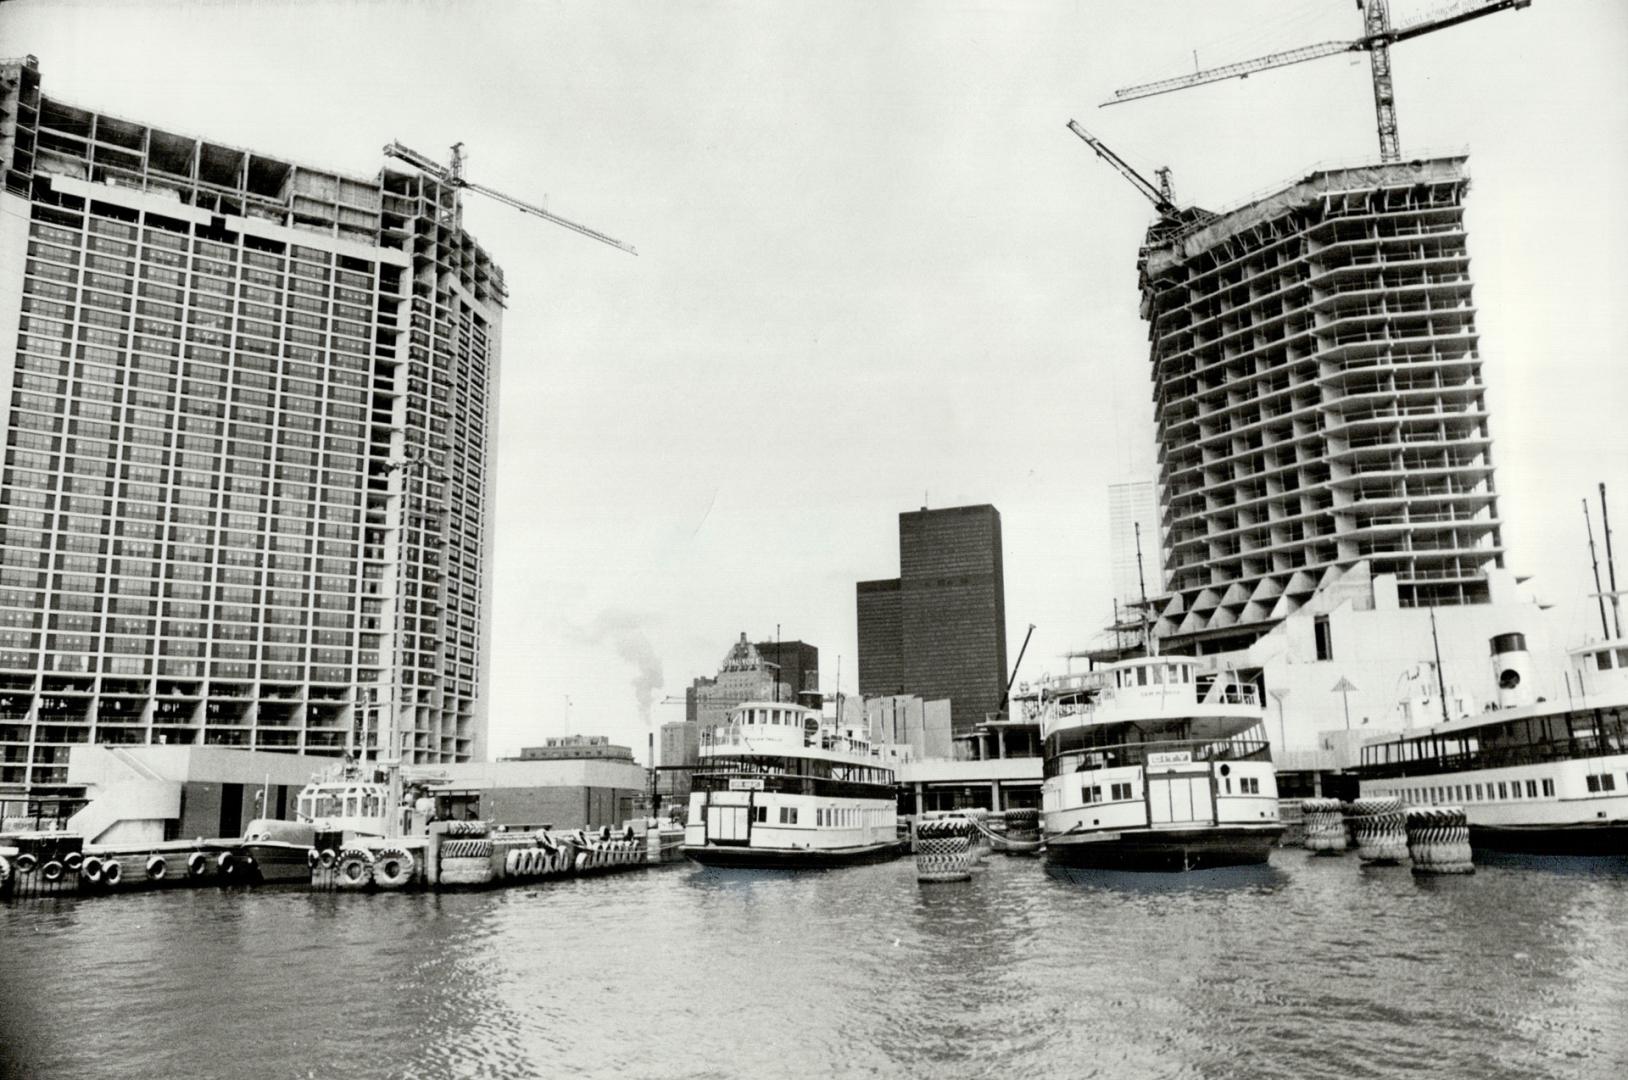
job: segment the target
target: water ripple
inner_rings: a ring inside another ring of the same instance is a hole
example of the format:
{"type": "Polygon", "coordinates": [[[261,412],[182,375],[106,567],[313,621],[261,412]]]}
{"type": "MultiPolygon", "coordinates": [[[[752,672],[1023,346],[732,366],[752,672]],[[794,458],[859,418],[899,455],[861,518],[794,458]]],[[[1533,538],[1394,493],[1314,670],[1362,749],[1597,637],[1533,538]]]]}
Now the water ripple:
{"type": "Polygon", "coordinates": [[[702,1080],[757,1076],[1164,1077],[1618,1077],[1628,1071],[1628,876],[1619,866],[1527,861],[1486,865],[1473,877],[1435,879],[1282,850],[1268,867],[1164,876],[1048,870],[1035,860],[993,858],[970,882],[919,886],[909,861],[823,873],[768,873],[683,867],[480,894],[339,896],[291,890],[174,892],[0,906],[0,1074],[25,1076],[322,1077],[675,1077],[702,1080]]]}

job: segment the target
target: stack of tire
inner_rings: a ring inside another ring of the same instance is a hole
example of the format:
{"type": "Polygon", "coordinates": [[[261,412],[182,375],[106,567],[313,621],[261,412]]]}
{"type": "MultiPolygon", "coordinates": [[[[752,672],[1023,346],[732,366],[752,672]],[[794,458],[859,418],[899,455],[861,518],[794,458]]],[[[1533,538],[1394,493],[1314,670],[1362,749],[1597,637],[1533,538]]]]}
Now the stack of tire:
{"type": "Polygon", "coordinates": [[[965,881],[970,879],[974,857],[972,849],[975,828],[969,820],[958,818],[947,818],[921,822],[917,827],[915,856],[918,882],[928,883],[965,881]]]}
{"type": "Polygon", "coordinates": [[[449,822],[439,849],[439,885],[489,885],[495,878],[492,841],[487,836],[488,828],[486,822],[449,822]]]}
{"type": "Polygon", "coordinates": [[[1406,816],[1407,846],[1415,874],[1468,874],[1474,872],[1466,812],[1462,807],[1422,807],[1409,809],[1406,816]]]}
{"type": "Polygon", "coordinates": [[[1344,805],[1339,799],[1325,798],[1304,799],[1301,805],[1304,828],[1304,844],[1307,849],[1319,855],[1338,855],[1347,850],[1348,844],[1347,828],[1344,817],[1344,805]]]}
{"type": "Polygon", "coordinates": [[[1392,797],[1364,797],[1351,802],[1351,818],[1358,857],[1363,863],[1381,865],[1396,865],[1408,858],[1407,816],[1400,798],[1392,797]]]}
{"type": "Polygon", "coordinates": [[[1038,841],[1040,828],[1040,812],[1036,809],[1009,809],[1004,814],[1008,833],[1011,839],[1022,841],[1038,841]]]}
{"type": "Polygon", "coordinates": [[[544,831],[540,830],[535,834],[534,845],[510,849],[505,857],[505,876],[512,879],[529,880],[563,876],[571,870],[574,862],[574,850],[568,846],[557,842],[544,831]]]}

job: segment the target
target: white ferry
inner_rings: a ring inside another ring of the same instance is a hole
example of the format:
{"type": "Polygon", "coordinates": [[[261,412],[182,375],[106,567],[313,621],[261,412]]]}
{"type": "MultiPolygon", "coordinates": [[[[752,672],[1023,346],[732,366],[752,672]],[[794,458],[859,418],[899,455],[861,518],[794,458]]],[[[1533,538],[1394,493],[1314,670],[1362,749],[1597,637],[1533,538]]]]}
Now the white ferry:
{"type": "Polygon", "coordinates": [[[870,742],[854,729],[842,730],[813,709],[785,703],[746,702],[731,710],[726,723],[702,729],[682,852],[690,859],[708,865],[743,867],[824,867],[892,859],[903,850],[897,832],[895,775],[872,755],[870,742]]]}
{"type": "Polygon", "coordinates": [[[1399,796],[1407,805],[1462,804],[1468,816],[1472,849],[1543,854],[1628,855],[1628,637],[1571,649],[1566,703],[1528,699],[1525,644],[1520,634],[1505,634],[1491,639],[1501,707],[1363,748],[1359,773],[1363,795],[1399,796]]]}
{"type": "Polygon", "coordinates": [[[1263,725],[1264,711],[1257,688],[1230,673],[1206,671],[1194,657],[1139,657],[1050,680],[1017,698],[1026,712],[1040,721],[1044,748],[1042,830],[1046,860],[1070,867],[1164,870],[1183,870],[1264,862],[1283,830],[1278,813],[1276,778],[1263,725]]]}

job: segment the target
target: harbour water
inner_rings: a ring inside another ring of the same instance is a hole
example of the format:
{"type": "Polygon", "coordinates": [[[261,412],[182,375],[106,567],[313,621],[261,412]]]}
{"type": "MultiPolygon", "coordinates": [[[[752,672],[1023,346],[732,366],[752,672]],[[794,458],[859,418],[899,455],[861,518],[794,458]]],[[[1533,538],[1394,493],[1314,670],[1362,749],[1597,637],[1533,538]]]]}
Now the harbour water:
{"type": "Polygon", "coordinates": [[[9,1074],[34,1077],[754,1077],[789,1076],[1230,1077],[1623,1077],[1628,1064],[1628,865],[1510,859],[1466,877],[1424,878],[1285,848],[1265,867],[1175,875],[1049,874],[1037,860],[996,857],[967,884],[918,886],[911,861],[807,874],[705,870],[687,864],[631,874],[467,894],[323,894],[291,889],[179,891],[0,905],[0,1060],[9,1074]]]}

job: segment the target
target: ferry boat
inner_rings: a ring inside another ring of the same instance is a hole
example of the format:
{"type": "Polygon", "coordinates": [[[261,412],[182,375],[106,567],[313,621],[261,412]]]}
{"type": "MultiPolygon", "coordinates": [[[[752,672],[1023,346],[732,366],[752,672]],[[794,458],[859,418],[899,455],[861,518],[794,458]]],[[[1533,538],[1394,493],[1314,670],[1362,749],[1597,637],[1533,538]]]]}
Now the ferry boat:
{"type": "Polygon", "coordinates": [[[1539,854],[1628,855],[1628,638],[1611,639],[1570,650],[1565,702],[1530,700],[1529,660],[1521,634],[1505,634],[1492,638],[1492,653],[1499,689],[1499,703],[1485,712],[1363,747],[1358,772],[1363,794],[1397,796],[1410,806],[1462,805],[1468,815],[1471,849],[1539,854]]]}
{"type": "Polygon", "coordinates": [[[696,862],[713,866],[815,868],[888,860],[900,854],[904,845],[898,836],[895,775],[873,755],[868,739],[825,718],[816,710],[788,703],[746,702],[730,711],[726,723],[702,729],[682,853],[696,862]]]}
{"type": "Polygon", "coordinates": [[[1152,656],[1118,661],[1092,670],[1049,679],[1016,699],[1027,714],[1040,720],[1044,749],[1041,817],[1045,859],[1069,867],[1175,871],[1264,862],[1284,830],[1278,814],[1276,776],[1264,727],[1264,711],[1257,687],[1228,671],[1208,671],[1192,656],[1152,656]]]}

